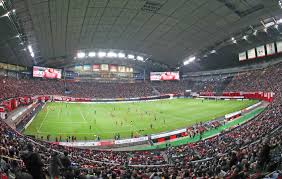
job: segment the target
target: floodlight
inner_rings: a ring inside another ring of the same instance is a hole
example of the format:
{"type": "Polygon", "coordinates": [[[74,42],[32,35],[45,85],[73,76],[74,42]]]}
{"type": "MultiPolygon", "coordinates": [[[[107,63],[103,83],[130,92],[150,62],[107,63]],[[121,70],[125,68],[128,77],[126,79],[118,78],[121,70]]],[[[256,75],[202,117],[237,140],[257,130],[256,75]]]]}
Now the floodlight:
{"type": "Polygon", "coordinates": [[[275,25],[275,22],[272,21],[263,25],[267,28],[272,26],[275,25]]]}
{"type": "Polygon", "coordinates": [[[1,16],[0,17],[9,17],[9,13],[11,12],[8,12],[3,15],[1,16]]]}
{"type": "Polygon", "coordinates": [[[32,46],[30,45],[28,45],[28,50],[31,52],[33,52],[32,46]]]}
{"type": "Polygon", "coordinates": [[[278,24],[282,23],[282,19],[280,19],[275,22],[278,24]]]}
{"type": "Polygon", "coordinates": [[[109,52],[107,53],[107,57],[113,58],[111,57],[117,57],[117,54],[114,52],[109,52]]]}
{"type": "Polygon", "coordinates": [[[211,54],[216,53],[216,50],[211,50],[210,54],[211,52],[211,54]]]}
{"type": "Polygon", "coordinates": [[[191,62],[195,60],[197,58],[194,56],[190,57],[189,59],[191,62]]]}
{"type": "Polygon", "coordinates": [[[121,58],[125,58],[125,54],[123,53],[118,53],[118,57],[121,58]]]}
{"type": "Polygon", "coordinates": [[[230,39],[233,41],[236,39],[233,37],[230,39]]]}
{"type": "Polygon", "coordinates": [[[134,55],[130,54],[129,53],[127,57],[130,59],[134,59],[136,57],[134,55]]]}
{"type": "Polygon", "coordinates": [[[77,58],[83,58],[87,55],[83,52],[78,52],[77,54],[77,58]]]}
{"type": "Polygon", "coordinates": [[[197,57],[193,56],[191,57],[187,60],[182,63],[185,65],[187,65],[193,62],[193,60],[194,62],[196,58],[197,57]]]}
{"type": "Polygon", "coordinates": [[[100,57],[101,58],[106,56],[106,52],[98,52],[98,57],[100,57]]]}
{"type": "Polygon", "coordinates": [[[144,58],[141,56],[137,56],[136,59],[140,61],[144,61],[144,58]]]}
{"type": "Polygon", "coordinates": [[[256,30],[254,30],[253,35],[255,35],[256,36],[258,31],[256,30]]]}
{"type": "Polygon", "coordinates": [[[96,55],[96,53],[94,52],[89,52],[88,55],[90,57],[95,57],[96,55]]]}

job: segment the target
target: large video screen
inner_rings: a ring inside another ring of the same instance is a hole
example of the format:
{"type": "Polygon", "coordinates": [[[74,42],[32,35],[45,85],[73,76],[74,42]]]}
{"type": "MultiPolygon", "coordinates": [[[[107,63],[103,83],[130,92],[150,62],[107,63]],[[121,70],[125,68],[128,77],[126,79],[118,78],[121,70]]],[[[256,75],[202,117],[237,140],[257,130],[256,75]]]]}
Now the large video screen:
{"type": "Polygon", "coordinates": [[[36,66],[33,66],[33,77],[47,78],[54,79],[61,79],[62,75],[62,70],[60,69],[49,68],[36,66]]]}
{"type": "Polygon", "coordinates": [[[150,80],[153,81],[164,81],[179,80],[179,72],[177,71],[173,72],[151,72],[150,75],[150,80]]]}

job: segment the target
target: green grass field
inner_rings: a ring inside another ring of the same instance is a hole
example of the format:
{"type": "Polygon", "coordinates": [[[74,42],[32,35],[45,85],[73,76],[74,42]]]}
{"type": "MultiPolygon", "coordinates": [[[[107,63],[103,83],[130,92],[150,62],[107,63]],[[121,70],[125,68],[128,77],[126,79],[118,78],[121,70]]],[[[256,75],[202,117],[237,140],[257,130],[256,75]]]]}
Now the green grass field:
{"type": "Polygon", "coordinates": [[[130,137],[132,132],[136,136],[162,132],[184,127],[189,126],[198,122],[205,122],[225,115],[226,114],[242,109],[255,103],[257,101],[251,100],[239,101],[235,100],[223,101],[205,100],[203,101],[195,99],[175,99],[171,100],[165,100],[148,102],[124,103],[93,103],[89,104],[83,103],[47,103],[45,107],[39,112],[31,124],[24,132],[24,134],[31,135],[38,137],[50,135],[53,140],[56,137],[62,136],[63,140],[67,136],[76,136],[78,140],[84,140],[86,136],[87,140],[96,139],[96,135],[99,135],[103,139],[113,139],[115,134],[119,133],[122,138],[130,137]]]}

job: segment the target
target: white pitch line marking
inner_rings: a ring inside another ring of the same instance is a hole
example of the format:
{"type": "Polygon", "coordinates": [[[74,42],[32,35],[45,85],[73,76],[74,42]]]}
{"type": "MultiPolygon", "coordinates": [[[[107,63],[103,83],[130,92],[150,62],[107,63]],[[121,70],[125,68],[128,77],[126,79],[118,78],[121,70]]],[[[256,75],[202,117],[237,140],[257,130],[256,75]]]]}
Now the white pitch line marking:
{"type": "Polygon", "coordinates": [[[43,120],[42,121],[40,126],[38,130],[37,128],[38,133],[42,127],[42,126],[46,119],[49,112],[48,107],[47,109],[47,105],[46,107],[47,111],[43,120]]]}

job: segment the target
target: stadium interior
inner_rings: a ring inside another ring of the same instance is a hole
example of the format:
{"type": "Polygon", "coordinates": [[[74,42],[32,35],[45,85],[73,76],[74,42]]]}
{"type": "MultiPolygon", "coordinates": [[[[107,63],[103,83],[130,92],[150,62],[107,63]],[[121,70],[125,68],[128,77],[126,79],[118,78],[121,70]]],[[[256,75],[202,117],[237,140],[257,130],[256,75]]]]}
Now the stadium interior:
{"type": "Polygon", "coordinates": [[[282,178],[282,0],[0,0],[0,179],[150,179],[209,179],[282,178]]]}

